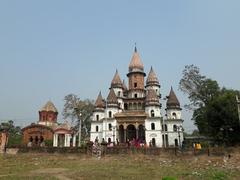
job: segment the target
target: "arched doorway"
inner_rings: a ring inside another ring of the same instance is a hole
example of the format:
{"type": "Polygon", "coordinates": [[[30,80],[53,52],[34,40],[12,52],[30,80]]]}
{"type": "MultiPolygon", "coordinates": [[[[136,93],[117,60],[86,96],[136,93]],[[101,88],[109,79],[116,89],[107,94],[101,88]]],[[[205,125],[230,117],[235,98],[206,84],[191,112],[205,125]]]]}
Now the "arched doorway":
{"type": "Polygon", "coordinates": [[[136,140],[136,129],[134,125],[131,124],[127,126],[127,139],[131,140],[130,141],[134,139],[135,138],[136,140]]]}
{"type": "Polygon", "coordinates": [[[143,125],[139,125],[138,130],[138,137],[141,143],[144,143],[145,141],[145,129],[143,125]]]}
{"type": "Polygon", "coordinates": [[[120,125],[119,128],[119,139],[120,143],[124,143],[125,142],[124,135],[124,129],[123,125],[120,125]]]}
{"type": "Polygon", "coordinates": [[[152,146],[155,147],[156,145],[156,139],[154,138],[152,138],[152,146]]]}
{"type": "Polygon", "coordinates": [[[178,141],[179,140],[175,139],[175,147],[176,147],[180,146],[178,145],[178,141]]]}

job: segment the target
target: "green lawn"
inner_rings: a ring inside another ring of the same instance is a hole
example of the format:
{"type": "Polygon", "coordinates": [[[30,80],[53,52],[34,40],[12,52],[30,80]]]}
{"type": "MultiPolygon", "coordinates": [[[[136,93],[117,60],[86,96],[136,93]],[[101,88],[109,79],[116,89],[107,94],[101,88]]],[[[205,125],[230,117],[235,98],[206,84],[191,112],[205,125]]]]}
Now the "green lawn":
{"type": "Polygon", "coordinates": [[[212,157],[208,158],[207,156],[189,157],[177,157],[173,156],[169,157],[137,155],[121,155],[107,156],[101,159],[100,160],[94,157],[89,157],[81,155],[63,154],[19,154],[15,155],[5,155],[7,156],[0,155],[0,179],[78,179],[137,179],[137,180],[142,179],[148,180],[165,178],[167,180],[176,179],[193,180],[195,179],[212,180],[230,180],[239,179],[240,175],[240,156],[234,156],[229,160],[222,157],[212,157]]]}

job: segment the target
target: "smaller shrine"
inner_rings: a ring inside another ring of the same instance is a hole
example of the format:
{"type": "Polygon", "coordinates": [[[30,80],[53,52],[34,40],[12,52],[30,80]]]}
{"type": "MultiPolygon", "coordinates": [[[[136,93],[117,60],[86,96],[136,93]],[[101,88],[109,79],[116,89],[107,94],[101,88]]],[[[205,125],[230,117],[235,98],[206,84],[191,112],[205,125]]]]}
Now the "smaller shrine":
{"type": "Polygon", "coordinates": [[[58,111],[54,104],[50,101],[48,101],[42,108],[39,112],[39,120],[37,123],[33,123],[30,125],[22,129],[23,135],[23,144],[29,147],[39,146],[43,147],[49,145],[47,146],[60,147],[75,147],[76,143],[76,134],[73,129],[68,123],[69,122],[65,122],[61,124],[57,122],[58,111]]]}

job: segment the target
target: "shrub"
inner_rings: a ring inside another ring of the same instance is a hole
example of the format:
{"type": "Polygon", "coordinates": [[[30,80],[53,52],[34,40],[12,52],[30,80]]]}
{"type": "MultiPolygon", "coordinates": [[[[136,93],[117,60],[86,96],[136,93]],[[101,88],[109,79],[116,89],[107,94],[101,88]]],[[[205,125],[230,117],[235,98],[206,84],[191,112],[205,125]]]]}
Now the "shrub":
{"type": "Polygon", "coordinates": [[[45,145],[45,146],[50,147],[54,146],[53,145],[53,140],[46,140],[44,141],[45,145]]]}

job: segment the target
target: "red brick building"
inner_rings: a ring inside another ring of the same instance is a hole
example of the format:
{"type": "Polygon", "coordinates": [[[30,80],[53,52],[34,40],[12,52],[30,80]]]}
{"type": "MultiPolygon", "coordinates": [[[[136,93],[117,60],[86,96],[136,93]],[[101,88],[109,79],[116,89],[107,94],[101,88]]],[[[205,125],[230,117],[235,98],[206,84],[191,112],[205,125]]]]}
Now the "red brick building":
{"type": "Polygon", "coordinates": [[[54,104],[50,101],[48,101],[42,108],[39,112],[39,121],[28,126],[22,129],[23,135],[23,144],[29,146],[43,146],[47,143],[45,142],[51,143],[52,141],[52,145],[56,147],[64,147],[75,146],[76,142],[76,137],[74,132],[71,127],[67,122],[60,125],[57,121],[58,112],[54,104]]]}

